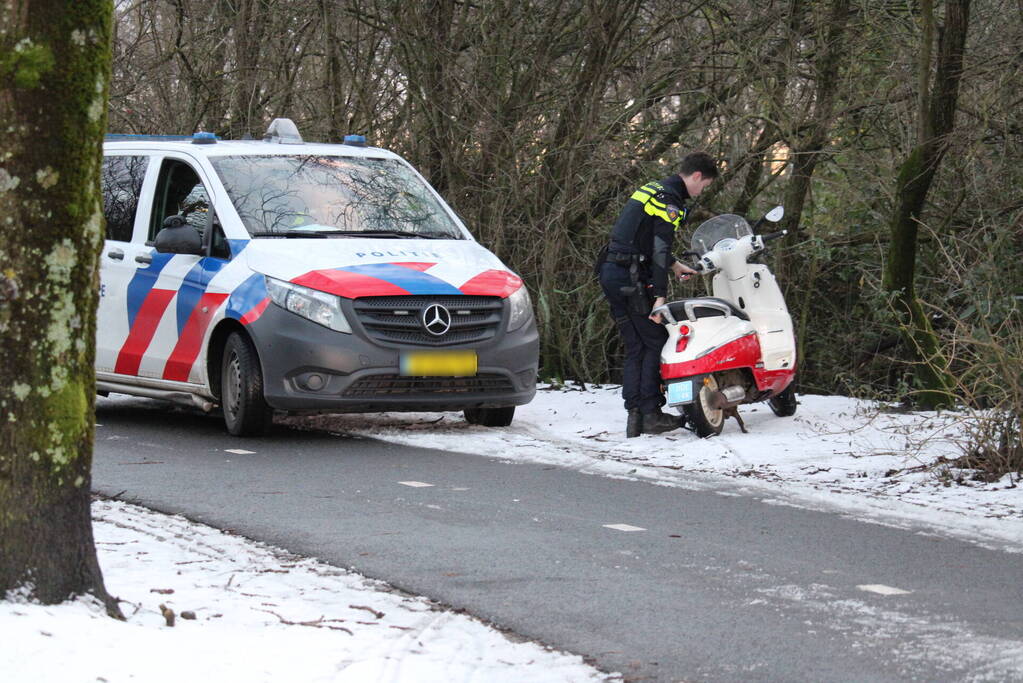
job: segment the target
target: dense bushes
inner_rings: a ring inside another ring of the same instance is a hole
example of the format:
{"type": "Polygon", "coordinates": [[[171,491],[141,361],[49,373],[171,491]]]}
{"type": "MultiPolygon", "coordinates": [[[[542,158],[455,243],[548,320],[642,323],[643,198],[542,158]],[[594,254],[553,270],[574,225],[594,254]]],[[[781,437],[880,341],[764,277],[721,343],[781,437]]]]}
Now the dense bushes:
{"type": "MultiPolygon", "coordinates": [[[[145,0],[120,5],[110,119],[118,132],[190,132],[199,126],[230,137],[260,136],[272,116],[292,116],[308,139],[337,140],[347,132],[367,133],[372,143],[397,150],[423,170],[484,243],[523,276],[534,295],[543,339],[543,374],[598,382],[619,378],[619,343],[589,267],[622,204],[636,184],[666,175],[685,152],[702,147],[724,161],[723,181],[704,194],[687,231],[704,216],[733,211],[757,215],[778,202],[799,208],[787,220],[795,235],[771,254],[795,319],[801,347],[801,390],[877,395],[912,400],[916,387],[907,350],[881,282],[900,165],[921,138],[920,83],[939,90],[944,73],[919,68],[923,59],[936,59],[947,3],[937,3],[933,45],[925,40],[927,22],[913,3],[842,0],[785,3],[640,1],[592,2],[396,2],[392,0],[244,0],[233,3],[145,0]]],[[[1023,18],[1015,2],[995,0],[971,8],[954,133],[941,139],[948,149],[919,219],[916,289],[940,337],[943,361],[958,379],[958,399],[979,408],[1006,406],[1019,418],[1019,401],[1004,394],[1020,376],[1018,340],[1023,219],[1023,109],[1021,105],[1023,18]]],[[[679,296],[698,290],[696,284],[677,287],[679,296]]]]}

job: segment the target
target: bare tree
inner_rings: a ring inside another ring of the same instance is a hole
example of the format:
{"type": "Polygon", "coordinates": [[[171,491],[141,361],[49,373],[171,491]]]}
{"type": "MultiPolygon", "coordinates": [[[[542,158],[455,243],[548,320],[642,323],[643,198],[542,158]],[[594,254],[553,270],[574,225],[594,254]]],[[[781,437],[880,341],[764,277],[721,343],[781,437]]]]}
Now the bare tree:
{"type": "MultiPolygon", "coordinates": [[[[892,242],[892,209],[903,186],[892,182],[912,149],[944,150],[929,176],[918,174],[911,187],[931,179],[913,220],[964,236],[1015,220],[1021,207],[1017,189],[1023,181],[1023,65],[1016,46],[1023,42],[1023,19],[1018,0],[973,3],[959,96],[951,99],[949,62],[941,55],[953,36],[935,24],[932,56],[921,55],[922,2],[859,0],[702,0],[686,1],[516,0],[398,2],[394,0],[120,0],[111,121],[117,132],[189,133],[199,126],[225,135],[256,135],[276,115],[294,118],[308,139],[335,141],[346,133],[366,133],[372,143],[395,150],[421,168],[481,240],[524,277],[538,306],[545,376],[605,380],[617,377],[618,343],[589,265],[633,186],[668,174],[687,151],[702,147],[726,162],[722,179],[702,195],[691,220],[730,210],[757,214],[769,204],[784,203],[797,235],[774,251],[801,332],[801,386],[824,392],[865,386],[892,395],[902,389],[908,366],[884,352],[912,341],[886,327],[885,300],[879,297],[882,261],[892,242]],[[923,145],[920,124],[938,103],[965,123],[923,145]]],[[[929,250],[915,250],[915,286],[933,301],[958,296],[929,250]]],[[[941,1],[933,5],[941,16],[966,3],[941,1]]],[[[903,278],[909,271],[886,261],[903,278]]]]}

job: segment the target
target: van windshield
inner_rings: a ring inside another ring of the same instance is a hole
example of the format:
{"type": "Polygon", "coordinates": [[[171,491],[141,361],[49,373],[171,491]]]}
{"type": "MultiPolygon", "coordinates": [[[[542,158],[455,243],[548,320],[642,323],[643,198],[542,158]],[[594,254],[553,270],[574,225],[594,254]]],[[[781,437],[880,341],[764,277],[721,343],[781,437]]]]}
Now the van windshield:
{"type": "Polygon", "coordinates": [[[464,239],[461,231],[424,182],[405,165],[395,160],[312,155],[294,156],[269,155],[214,157],[211,161],[250,235],[254,237],[300,236],[317,237],[342,236],[404,237],[443,239],[464,239]]]}

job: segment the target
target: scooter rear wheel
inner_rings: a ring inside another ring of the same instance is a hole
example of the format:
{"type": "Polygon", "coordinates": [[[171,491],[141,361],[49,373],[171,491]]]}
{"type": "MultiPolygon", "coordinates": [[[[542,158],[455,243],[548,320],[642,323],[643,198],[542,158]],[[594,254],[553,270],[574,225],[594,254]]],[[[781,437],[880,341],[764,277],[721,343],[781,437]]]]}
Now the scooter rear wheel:
{"type": "Polygon", "coordinates": [[[698,436],[702,438],[718,435],[722,432],[725,419],[724,409],[714,409],[711,404],[711,395],[718,390],[718,384],[712,375],[707,377],[694,402],[683,406],[687,420],[694,428],[698,436]]]}

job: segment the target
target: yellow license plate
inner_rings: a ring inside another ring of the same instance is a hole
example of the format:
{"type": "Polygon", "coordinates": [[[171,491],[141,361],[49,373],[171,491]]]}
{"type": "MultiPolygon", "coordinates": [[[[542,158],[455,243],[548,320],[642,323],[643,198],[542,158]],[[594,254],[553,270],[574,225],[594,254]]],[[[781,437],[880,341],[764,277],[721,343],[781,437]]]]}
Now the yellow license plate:
{"type": "Polygon", "coordinates": [[[475,351],[437,351],[409,352],[401,355],[401,375],[406,376],[420,376],[427,377],[446,376],[463,377],[476,375],[478,368],[478,359],[475,351]]]}

